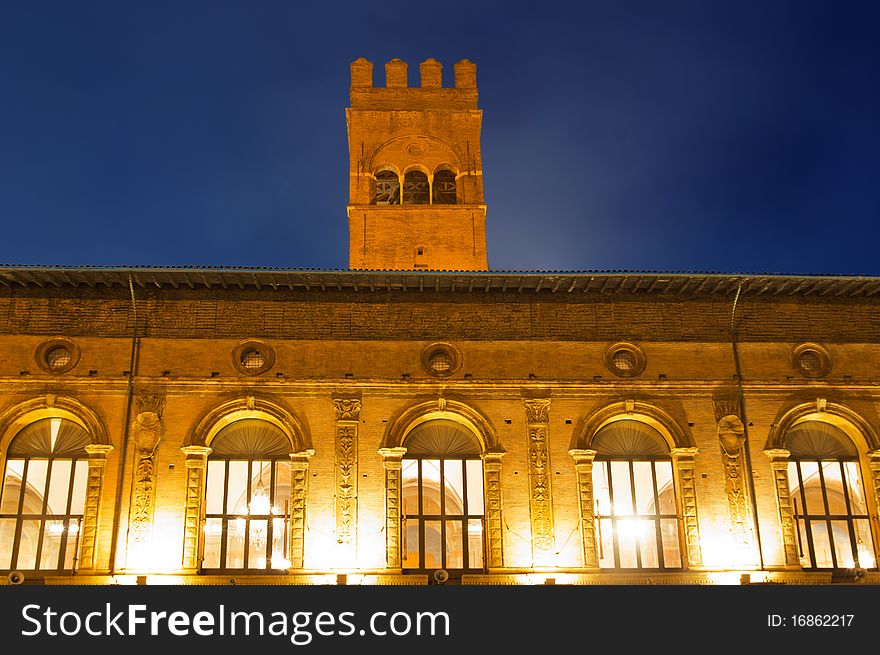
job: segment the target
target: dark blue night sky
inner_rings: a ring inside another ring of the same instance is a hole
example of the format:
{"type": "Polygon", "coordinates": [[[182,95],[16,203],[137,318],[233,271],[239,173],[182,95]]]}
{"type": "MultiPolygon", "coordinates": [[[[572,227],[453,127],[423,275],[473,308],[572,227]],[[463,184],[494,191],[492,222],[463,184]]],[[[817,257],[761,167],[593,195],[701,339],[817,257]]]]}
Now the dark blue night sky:
{"type": "Polygon", "coordinates": [[[56,265],[187,265],[345,268],[347,264],[347,153],[344,108],[348,105],[349,62],[362,55],[375,63],[374,84],[384,83],[383,62],[398,56],[410,64],[410,84],[417,84],[417,64],[429,56],[443,62],[448,86],[455,61],[467,57],[476,63],[484,121],[483,140],[490,267],[497,269],[615,269],[747,272],[880,274],[880,35],[880,3],[783,1],[445,3],[219,2],[21,2],[0,7],[0,263],[56,265]]]}

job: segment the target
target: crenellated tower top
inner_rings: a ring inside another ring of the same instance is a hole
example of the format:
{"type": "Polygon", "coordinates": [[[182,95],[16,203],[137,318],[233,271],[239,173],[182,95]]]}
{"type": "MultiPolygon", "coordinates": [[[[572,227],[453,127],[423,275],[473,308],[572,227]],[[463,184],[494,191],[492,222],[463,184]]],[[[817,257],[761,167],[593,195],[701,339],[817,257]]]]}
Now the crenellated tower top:
{"type": "Polygon", "coordinates": [[[362,57],[351,64],[351,105],[347,112],[350,158],[350,199],[348,209],[350,233],[350,268],[359,269],[407,270],[411,269],[486,270],[485,217],[480,146],[482,112],[477,105],[476,66],[466,59],[454,65],[455,87],[442,87],[442,65],[432,57],[419,64],[420,86],[410,88],[407,63],[395,58],[385,64],[385,86],[373,86],[373,64],[362,57]]]}

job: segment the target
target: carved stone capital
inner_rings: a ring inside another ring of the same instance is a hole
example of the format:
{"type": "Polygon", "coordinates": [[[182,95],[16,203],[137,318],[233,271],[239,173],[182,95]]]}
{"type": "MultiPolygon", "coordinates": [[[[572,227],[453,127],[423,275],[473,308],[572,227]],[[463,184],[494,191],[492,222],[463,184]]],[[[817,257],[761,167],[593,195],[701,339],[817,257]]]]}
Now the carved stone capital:
{"type": "Polygon", "coordinates": [[[569,449],[569,454],[574,460],[576,465],[587,465],[591,466],[598,451],[590,449],[569,449]]]}
{"type": "Polygon", "coordinates": [[[361,408],[361,401],[359,398],[337,397],[332,400],[334,408],[336,421],[358,421],[361,408]]]}
{"type": "Polygon", "coordinates": [[[768,449],[763,451],[765,455],[771,460],[771,466],[774,470],[780,468],[787,469],[788,464],[788,460],[791,454],[790,450],[784,449],[768,449]]]}
{"type": "Polygon", "coordinates": [[[312,448],[295,453],[290,453],[289,456],[291,460],[291,466],[292,470],[306,470],[309,466],[309,459],[316,453],[312,448]]]}
{"type": "Polygon", "coordinates": [[[528,424],[543,423],[549,422],[549,409],[552,402],[548,397],[541,399],[525,399],[522,401],[526,413],[528,424]]]}
{"type": "Polygon", "coordinates": [[[208,455],[212,452],[212,448],[205,446],[186,446],[179,449],[186,455],[185,464],[187,468],[205,468],[208,455]]]}
{"type": "Polygon", "coordinates": [[[699,449],[695,447],[680,447],[670,449],[670,456],[681,465],[686,465],[689,463],[693,466],[693,461],[699,449]]]}
{"type": "Polygon", "coordinates": [[[378,453],[383,457],[383,465],[386,470],[393,469],[400,469],[402,465],[401,461],[407,450],[405,447],[392,447],[388,448],[382,448],[378,449],[378,453]]]}
{"type": "Polygon", "coordinates": [[[106,459],[109,452],[113,450],[113,446],[108,444],[87,444],[84,448],[89,457],[88,462],[89,467],[103,467],[106,463],[106,459]]]}

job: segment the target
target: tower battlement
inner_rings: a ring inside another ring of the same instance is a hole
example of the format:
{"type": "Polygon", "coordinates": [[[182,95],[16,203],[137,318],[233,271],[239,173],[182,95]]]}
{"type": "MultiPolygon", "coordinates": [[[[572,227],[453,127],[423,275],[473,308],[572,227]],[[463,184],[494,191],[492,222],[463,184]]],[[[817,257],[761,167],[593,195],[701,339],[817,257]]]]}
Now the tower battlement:
{"type": "Polygon", "coordinates": [[[373,63],[363,57],[351,63],[351,108],[384,110],[395,109],[403,110],[446,109],[477,109],[476,65],[465,59],[454,64],[454,87],[442,87],[442,64],[431,57],[419,65],[420,86],[409,87],[408,63],[396,58],[385,64],[385,86],[373,86],[373,63]]]}
{"type": "Polygon", "coordinates": [[[351,64],[351,105],[346,111],[350,160],[350,197],[348,208],[351,268],[394,270],[442,269],[449,270],[484,270],[488,269],[485,233],[486,208],[484,199],[480,140],[482,113],[477,104],[476,65],[465,59],[454,65],[454,88],[442,87],[442,64],[431,57],[419,64],[420,87],[409,87],[408,63],[395,58],[385,64],[385,87],[373,87],[373,64],[362,57],[351,64]]]}

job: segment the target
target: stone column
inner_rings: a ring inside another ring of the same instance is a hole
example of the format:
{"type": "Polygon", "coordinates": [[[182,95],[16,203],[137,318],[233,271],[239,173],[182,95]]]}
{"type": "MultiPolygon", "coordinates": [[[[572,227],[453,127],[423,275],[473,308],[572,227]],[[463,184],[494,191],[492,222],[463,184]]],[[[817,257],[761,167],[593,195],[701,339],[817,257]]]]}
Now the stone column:
{"type": "MultiPolygon", "coordinates": [[[[98,530],[99,511],[104,473],[108,454],[114,447],[108,444],[90,444],[84,447],[88,457],[88,475],[81,532],[78,568],[80,572],[94,573],[96,568],[96,541],[98,530]]],[[[114,511],[120,511],[119,507],[114,511]]]]}
{"type": "Polygon", "coordinates": [[[505,452],[486,452],[482,456],[484,470],[486,542],[487,560],[486,564],[489,569],[503,568],[503,532],[502,509],[501,478],[502,458],[505,452]]]}
{"type": "Polygon", "coordinates": [[[522,400],[527,415],[529,458],[530,507],[533,566],[550,566],[555,564],[554,531],[548,439],[548,429],[550,398],[522,400]]]}
{"type": "Polygon", "coordinates": [[[670,452],[677,475],[681,494],[682,519],[684,527],[688,567],[702,567],[702,558],[695,486],[695,467],[694,458],[699,449],[694,447],[690,448],[672,448],[670,452]]]}
{"type": "Polygon", "coordinates": [[[336,421],[335,452],[335,521],[336,539],[340,549],[339,554],[341,561],[347,566],[355,566],[357,557],[357,507],[358,485],[358,432],[361,401],[357,398],[333,398],[336,421]]]}
{"type": "Polygon", "coordinates": [[[304,547],[306,506],[308,490],[308,482],[309,460],[315,451],[310,449],[295,453],[291,453],[291,477],[289,531],[289,557],[291,569],[301,569],[304,565],[304,547]]]}
{"type": "Polygon", "coordinates": [[[203,504],[207,457],[212,452],[210,447],[193,445],[180,448],[185,455],[186,477],[186,491],[184,525],[184,542],[182,564],[182,572],[188,574],[193,574],[197,572],[200,566],[199,550],[201,535],[202,502],[203,504]]]}
{"type": "Polygon", "coordinates": [[[386,568],[400,570],[402,566],[401,537],[401,481],[402,459],[407,449],[403,447],[394,447],[390,448],[380,448],[378,452],[383,458],[383,464],[385,472],[386,506],[386,568]]]}
{"type": "Polygon", "coordinates": [[[599,564],[596,538],[595,509],[592,474],[593,462],[598,451],[589,449],[573,449],[568,451],[574,460],[577,474],[578,493],[583,550],[583,560],[585,568],[592,569],[599,569],[599,564]]]}
{"type": "Polygon", "coordinates": [[[763,452],[770,458],[776,492],[784,556],[784,561],[786,568],[800,568],[799,551],[797,541],[797,532],[790,494],[790,487],[788,473],[788,462],[790,451],[783,449],[768,449],[763,452]]]}

